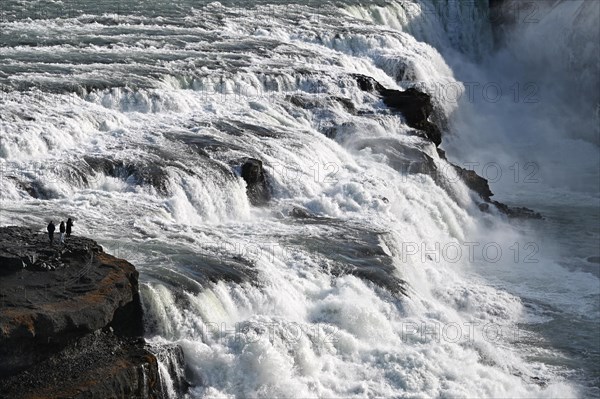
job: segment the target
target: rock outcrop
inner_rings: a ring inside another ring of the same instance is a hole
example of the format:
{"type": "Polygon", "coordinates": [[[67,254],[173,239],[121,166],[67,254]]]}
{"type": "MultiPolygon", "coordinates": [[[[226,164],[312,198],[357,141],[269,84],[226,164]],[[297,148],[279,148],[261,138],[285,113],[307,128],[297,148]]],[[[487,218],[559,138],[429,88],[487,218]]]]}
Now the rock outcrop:
{"type": "Polygon", "coordinates": [[[70,236],[65,244],[49,243],[47,235],[23,227],[0,227],[0,234],[0,359],[0,397],[22,398],[39,397],[160,397],[157,360],[146,348],[143,337],[142,311],[138,289],[138,273],[132,264],[103,252],[103,248],[91,239],[70,236]]]}
{"type": "Polygon", "coordinates": [[[442,137],[440,129],[433,123],[428,120],[433,112],[433,107],[430,95],[412,88],[403,91],[391,89],[387,89],[374,79],[368,76],[356,74],[354,76],[361,90],[379,94],[382,98],[384,103],[391,109],[400,112],[406,121],[407,125],[424,132],[428,139],[433,142],[437,146],[441,145],[442,137]]]}
{"type": "Polygon", "coordinates": [[[94,174],[90,172],[105,174],[104,175],[132,182],[141,185],[148,185],[154,187],[160,194],[167,195],[169,192],[169,180],[167,171],[156,163],[145,161],[128,162],[123,160],[101,157],[85,156],[84,161],[91,170],[87,171],[83,176],[90,176],[94,174]]]}
{"type": "MultiPolygon", "coordinates": [[[[380,95],[387,107],[402,114],[408,126],[423,132],[424,136],[435,145],[440,158],[447,160],[444,151],[438,148],[442,141],[441,129],[429,119],[433,112],[433,105],[430,96],[413,88],[408,89],[404,91],[388,89],[371,77],[359,74],[353,74],[358,86],[361,90],[380,95]]],[[[423,173],[428,174],[439,184],[444,184],[444,177],[440,175],[431,157],[423,152],[413,148],[409,148],[400,144],[387,144],[383,150],[373,149],[377,152],[384,153],[391,162],[391,166],[397,170],[407,173],[423,173]]],[[[457,173],[468,187],[479,195],[484,202],[480,204],[480,209],[484,212],[488,212],[491,204],[509,217],[530,218],[538,219],[543,218],[540,214],[530,209],[522,207],[511,207],[490,198],[494,195],[490,188],[488,181],[472,170],[468,170],[452,164],[457,173]]]]}
{"type": "Polygon", "coordinates": [[[270,192],[263,166],[262,161],[252,158],[247,158],[242,161],[240,172],[241,176],[247,184],[247,195],[250,201],[254,205],[262,205],[266,203],[270,200],[270,192]]]}
{"type": "Polygon", "coordinates": [[[98,330],[75,341],[56,354],[32,366],[25,371],[0,380],[0,397],[17,399],[54,398],[162,398],[157,360],[155,356],[146,350],[143,340],[139,341],[121,338],[110,332],[98,330]]]}
{"type": "Polygon", "coordinates": [[[453,166],[457,173],[463,180],[467,187],[479,194],[482,200],[488,203],[492,202],[490,197],[494,195],[489,186],[488,180],[480,176],[474,171],[463,168],[456,165],[453,166]]]}

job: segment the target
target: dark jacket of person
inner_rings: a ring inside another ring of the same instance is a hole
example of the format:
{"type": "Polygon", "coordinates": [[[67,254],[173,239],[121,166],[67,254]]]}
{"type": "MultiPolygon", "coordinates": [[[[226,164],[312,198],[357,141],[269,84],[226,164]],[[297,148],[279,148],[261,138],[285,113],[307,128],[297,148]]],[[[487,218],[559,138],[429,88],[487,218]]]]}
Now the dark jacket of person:
{"type": "Polygon", "coordinates": [[[53,241],[54,230],[55,232],[55,226],[52,221],[48,224],[47,229],[49,238],[51,245],[53,241]]]}
{"type": "Polygon", "coordinates": [[[60,233],[65,233],[65,229],[66,230],[64,221],[61,221],[59,228],[60,233]]]}
{"type": "Polygon", "coordinates": [[[66,233],[67,237],[71,235],[71,234],[73,223],[71,218],[69,218],[66,223],[66,233]]]}

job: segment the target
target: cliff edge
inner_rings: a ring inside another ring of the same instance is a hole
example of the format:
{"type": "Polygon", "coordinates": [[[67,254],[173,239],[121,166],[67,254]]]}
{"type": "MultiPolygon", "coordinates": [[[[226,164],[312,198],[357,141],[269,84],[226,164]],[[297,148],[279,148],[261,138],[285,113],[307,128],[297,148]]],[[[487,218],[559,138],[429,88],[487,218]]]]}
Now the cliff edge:
{"type": "Polygon", "coordinates": [[[55,397],[91,398],[122,397],[162,397],[157,360],[146,348],[143,336],[142,310],[138,289],[138,273],[131,263],[108,254],[93,240],[81,237],[69,237],[65,244],[50,244],[47,235],[22,227],[0,227],[0,360],[0,397],[20,398],[55,397]]]}

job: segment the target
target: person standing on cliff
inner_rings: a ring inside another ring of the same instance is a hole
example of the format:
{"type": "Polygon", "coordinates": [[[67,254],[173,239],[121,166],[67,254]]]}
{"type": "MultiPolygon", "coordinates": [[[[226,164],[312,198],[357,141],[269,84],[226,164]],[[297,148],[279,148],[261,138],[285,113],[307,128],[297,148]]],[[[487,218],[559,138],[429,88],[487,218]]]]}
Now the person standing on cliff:
{"type": "Polygon", "coordinates": [[[60,243],[63,244],[64,244],[64,240],[65,232],[66,230],[64,221],[61,221],[59,228],[60,234],[60,243]]]}
{"type": "Polygon", "coordinates": [[[50,243],[52,246],[53,242],[53,237],[55,229],[55,225],[54,224],[51,220],[47,227],[48,234],[50,243]]]}
{"type": "Polygon", "coordinates": [[[72,229],[73,223],[72,219],[70,218],[69,217],[66,223],[66,236],[67,238],[70,237],[72,229]]]}

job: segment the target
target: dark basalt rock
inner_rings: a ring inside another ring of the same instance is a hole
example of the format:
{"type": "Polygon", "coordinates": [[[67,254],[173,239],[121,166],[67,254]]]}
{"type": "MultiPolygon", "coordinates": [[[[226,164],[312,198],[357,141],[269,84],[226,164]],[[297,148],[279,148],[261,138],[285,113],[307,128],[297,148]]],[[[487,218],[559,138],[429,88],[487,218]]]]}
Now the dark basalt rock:
{"type": "Polygon", "coordinates": [[[123,339],[108,331],[98,331],[76,340],[57,354],[40,362],[23,372],[0,380],[0,397],[18,399],[37,398],[163,398],[156,356],[148,351],[143,340],[123,339]]]}
{"type": "Polygon", "coordinates": [[[334,101],[340,104],[348,113],[352,114],[356,114],[358,112],[357,111],[354,104],[351,99],[342,97],[334,96],[330,97],[330,101],[334,101]]]}
{"type": "MultiPolygon", "coordinates": [[[[426,138],[436,145],[439,157],[446,160],[445,152],[438,147],[442,140],[441,129],[435,124],[428,120],[433,112],[432,97],[413,88],[403,91],[387,89],[374,79],[364,75],[352,74],[361,90],[380,95],[387,106],[402,113],[408,125],[423,132],[426,138]]],[[[446,177],[439,174],[433,160],[430,156],[416,149],[403,148],[402,144],[394,144],[381,150],[392,162],[392,167],[403,172],[421,173],[430,174],[438,184],[443,186],[449,183],[446,177]]],[[[462,168],[456,165],[452,164],[456,171],[468,187],[477,193],[485,203],[480,205],[480,209],[484,212],[489,211],[489,204],[493,205],[501,212],[510,217],[541,219],[542,215],[527,208],[517,207],[510,207],[497,201],[490,200],[493,194],[486,179],[480,176],[476,172],[462,168]]]]}
{"type": "Polygon", "coordinates": [[[472,170],[468,170],[463,168],[456,165],[453,165],[454,168],[465,183],[470,189],[478,193],[479,195],[484,201],[489,202],[491,201],[490,197],[494,195],[490,189],[488,181],[484,178],[480,176],[472,170]]]}
{"type": "Polygon", "coordinates": [[[14,181],[17,188],[24,191],[33,198],[38,199],[46,200],[51,199],[55,199],[59,198],[59,194],[54,190],[45,187],[43,183],[36,179],[34,180],[27,180],[23,177],[11,176],[6,176],[6,178],[14,181]]]}
{"type": "Polygon", "coordinates": [[[280,133],[265,127],[239,121],[234,122],[232,121],[218,121],[213,123],[212,122],[212,127],[218,130],[234,136],[241,136],[245,133],[250,133],[255,136],[262,137],[276,138],[280,136],[280,133]]]}
{"type": "Polygon", "coordinates": [[[240,174],[246,183],[247,185],[247,194],[250,201],[253,205],[265,205],[270,199],[270,191],[265,173],[263,167],[262,161],[252,158],[247,158],[242,161],[240,170],[240,174]]]}
{"type": "Polygon", "coordinates": [[[25,228],[13,227],[0,228],[0,248],[5,259],[14,259],[7,264],[22,262],[26,267],[10,274],[5,274],[0,281],[0,287],[2,308],[0,312],[0,355],[3,361],[0,367],[0,376],[16,372],[42,360],[74,340],[109,325],[120,312],[127,313],[129,317],[117,317],[122,331],[129,331],[134,335],[141,335],[142,316],[137,283],[138,274],[133,265],[104,253],[94,241],[80,237],[70,237],[65,245],[50,246],[46,236],[25,228]]]}
{"type": "Polygon", "coordinates": [[[202,177],[198,175],[194,168],[199,166],[204,170],[208,169],[213,171],[213,173],[218,173],[223,179],[234,180],[235,175],[229,166],[212,158],[214,153],[218,153],[230,150],[238,152],[244,150],[240,147],[233,144],[224,142],[216,138],[209,135],[197,134],[166,134],[165,136],[174,141],[184,143],[190,151],[192,156],[188,158],[182,155],[181,153],[177,154],[177,159],[167,159],[166,165],[183,171],[187,174],[193,176],[202,177]]]}
{"type": "MultiPolygon", "coordinates": [[[[392,257],[385,252],[380,244],[380,233],[372,231],[361,230],[351,231],[345,223],[342,231],[323,237],[304,237],[301,242],[292,241],[291,244],[299,244],[318,254],[328,260],[322,264],[328,273],[335,277],[346,275],[352,275],[358,278],[371,282],[378,287],[382,287],[397,296],[406,296],[408,291],[408,283],[398,276],[396,267],[393,262],[392,257]]],[[[330,224],[333,228],[334,222],[321,219],[314,222],[330,224]]]]}
{"type": "MultiPolygon", "coordinates": [[[[154,155],[154,161],[150,159],[142,161],[127,161],[96,156],[86,156],[81,160],[74,162],[60,162],[54,166],[51,173],[61,180],[67,181],[74,186],[83,187],[88,186],[95,178],[96,174],[101,174],[133,183],[139,185],[152,185],[160,194],[169,194],[169,179],[167,171],[159,165],[165,160],[158,155],[154,155]]],[[[15,181],[17,188],[21,189],[34,198],[44,200],[61,198],[59,192],[47,186],[43,178],[31,178],[24,175],[7,176],[7,178],[15,181]]]]}
{"type": "Polygon", "coordinates": [[[378,139],[376,140],[366,140],[355,144],[357,149],[360,150],[369,147],[373,153],[386,155],[387,163],[393,168],[403,174],[417,174],[415,173],[427,174],[437,181],[439,176],[435,163],[432,157],[427,154],[419,148],[410,146],[397,141],[397,140],[378,139]]]}
{"type": "Polygon", "coordinates": [[[126,180],[133,180],[134,184],[149,185],[153,187],[160,193],[165,195],[169,193],[169,180],[167,171],[156,163],[148,162],[128,162],[121,160],[99,157],[85,156],[84,160],[92,171],[97,173],[101,173],[105,175],[126,180]]]}
{"type": "Polygon", "coordinates": [[[238,121],[236,123],[237,127],[243,131],[250,132],[254,135],[261,137],[276,138],[282,135],[278,132],[263,126],[256,125],[244,122],[238,121]]]}
{"type": "Polygon", "coordinates": [[[305,209],[297,207],[293,207],[289,212],[289,216],[296,218],[303,219],[312,218],[310,217],[315,217],[315,216],[305,209]]]}
{"type": "Polygon", "coordinates": [[[405,91],[401,91],[388,89],[385,89],[379,92],[383,97],[384,103],[390,108],[399,110],[404,116],[409,126],[417,125],[426,121],[433,111],[433,107],[431,101],[431,97],[427,94],[419,91],[413,88],[410,88],[405,91]]]}
{"type": "MultiPolygon", "coordinates": [[[[188,267],[193,270],[198,277],[198,281],[203,281],[213,283],[217,283],[221,281],[232,282],[239,284],[256,281],[258,273],[253,262],[241,256],[223,257],[216,257],[208,254],[202,254],[200,259],[196,256],[190,254],[190,263],[188,267]]],[[[248,250],[251,251],[250,247],[248,250]]]]}
{"type": "Polygon", "coordinates": [[[0,331],[0,397],[20,398],[47,397],[160,397],[157,360],[146,348],[142,337],[143,332],[142,309],[138,289],[138,273],[130,263],[107,254],[94,240],[76,236],[67,237],[65,244],[49,244],[47,235],[25,227],[0,227],[0,331]]]}
{"type": "Polygon", "coordinates": [[[356,74],[351,75],[355,78],[358,85],[361,90],[374,93],[380,93],[386,89],[383,86],[373,78],[365,75],[356,74]]]}
{"type": "Polygon", "coordinates": [[[543,216],[539,213],[525,207],[511,207],[505,204],[493,200],[489,202],[497,207],[497,209],[511,218],[532,219],[543,219],[543,216]]]}
{"type": "Polygon", "coordinates": [[[465,183],[469,188],[479,194],[484,203],[479,204],[479,207],[482,212],[489,212],[490,204],[493,205],[501,212],[512,218],[542,219],[542,215],[530,209],[523,207],[512,207],[497,201],[490,199],[494,195],[489,186],[487,179],[483,178],[473,171],[462,168],[456,165],[452,165],[465,183]]]}
{"type": "MultiPolygon", "coordinates": [[[[188,392],[191,384],[186,378],[184,364],[184,354],[182,348],[177,345],[172,344],[168,345],[162,345],[159,347],[153,347],[152,351],[161,362],[167,369],[170,376],[171,376],[175,392],[184,393],[188,392]]],[[[162,391],[166,393],[166,388],[164,385],[162,391]]]]}
{"type": "Polygon", "coordinates": [[[286,100],[296,106],[304,109],[325,108],[326,105],[331,105],[337,103],[341,105],[348,113],[353,114],[358,113],[355,106],[351,99],[337,96],[314,96],[307,95],[295,94],[286,96],[286,100]]]}
{"type": "Polygon", "coordinates": [[[400,112],[404,117],[408,126],[423,131],[429,140],[439,146],[442,140],[442,135],[441,131],[437,125],[429,121],[429,118],[433,112],[433,105],[431,100],[431,96],[414,88],[410,88],[404,91],[385,88],[373,78],[364,75],[354,74],[353,76],[356,80],[358,85],[362,90],[377,94],[381,96],[385,104],[391,109],[400,112]]]}

